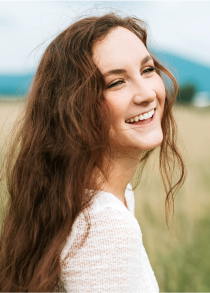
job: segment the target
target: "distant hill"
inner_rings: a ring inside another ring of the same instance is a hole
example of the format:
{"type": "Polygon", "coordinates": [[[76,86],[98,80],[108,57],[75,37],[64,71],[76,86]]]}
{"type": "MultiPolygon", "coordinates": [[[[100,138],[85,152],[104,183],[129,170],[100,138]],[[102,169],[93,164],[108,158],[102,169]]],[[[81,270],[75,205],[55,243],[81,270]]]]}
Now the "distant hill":
{"type": "Polygon", "coordinates": [[[167,52],[163,52],[159,53],[155,52],[155,55],[163,62],[166,67],[170,69],[177,79],[180,86],[181,85],[188,83],[194,84],[197,91],[202,92],[209,92],[210,94],[210,67],[206,66],[203,65],[173,54],[167,52]]]}
{"type": "Polygon", "coordinates": [[[34,75],[35,74],[31,73],[29,74],[24,74],[26,75],[18,74],[14,74],[6,75],[0,74],[0,95],[3,96],[11,96],[15,95],[15,96],[19,95],[21,96],[25,94],[29,88],[30,85],[34,75]]]}
{"type": "MultiPolygon", "coordinates": [[[[167,52],[158,53],[155,51],[155,55],[173,72],[175,76],[178,80],[179,85],[182,85],[186,83],[193,83],[195,86],[198,92],[210,92],[210,67],[205,66],[196,62],[194,62],[167,52]]],[[[22,95],[26,93],[28,89],[33,78],[34,73],[23,75],[6,75],[0,74],[0,96],[22,95]]]]}

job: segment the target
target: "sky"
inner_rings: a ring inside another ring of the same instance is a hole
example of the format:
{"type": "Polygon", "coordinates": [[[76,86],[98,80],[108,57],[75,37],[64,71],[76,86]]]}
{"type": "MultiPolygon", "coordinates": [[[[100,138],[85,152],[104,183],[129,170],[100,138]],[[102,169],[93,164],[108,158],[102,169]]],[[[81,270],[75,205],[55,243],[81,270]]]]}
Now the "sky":
{"type": "Polygon", "coordinates": [[[42,55],[46,47],[54,37],[76,20],[79,16],[97,15],[112,11],[119,12],[124,15],[130,15],[135,16],[147,22],[148,26],[149,40],[149,45],[157,50],[170,52],[175,54],[195,61],[210,67],[210,2],[206,1],[100,1],[0,1],[0,74],[21,73],[23,74],[35,70],[42,55]]]}

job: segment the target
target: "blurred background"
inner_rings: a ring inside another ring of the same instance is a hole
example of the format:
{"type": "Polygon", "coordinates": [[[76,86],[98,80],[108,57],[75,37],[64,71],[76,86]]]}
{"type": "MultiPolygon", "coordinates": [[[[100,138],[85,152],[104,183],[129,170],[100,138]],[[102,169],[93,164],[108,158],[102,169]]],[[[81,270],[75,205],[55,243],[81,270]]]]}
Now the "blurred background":
{"type": "MultiPolygon", "coordinates": [[[[40,59],[46,47],[54,37],[79,17],[94,14],[99,15],[110,11],[119,12],[125,15],[137,16],[148,24],[149,46],[154,54],[171,70],[177,79],[179,86],[179,92],[174,111],[179,130],[179,145],[186,163],[188,174],[186,182],[177,195],[175,201],[175,215],[173,228],[170,233],[165,223],[165,195],[159,174],[157,154],[153,155],[147,165],[140,184],[135,191],[136,208],[135,213],[140,225],[143,236],[143,241],[156,276],[161,292],[210,292],[210,174],[210,37],[210,2],[198,1],[102,1],[33,1],[0,1],[0,34],[1,38],[0,55],[0,148],[4,145],[8,134],[20,110],[24,108],[25,102],[22,98],[28,91],[40,59]]],[[[0,153],[0,163],[4,160],[3,148],[0,153]]],[[[0,185],[0,196],[4,196],[3,187],[0,185]]],[[[3,208],[3,203],[0,208],[0,219],[3,208]]]]}

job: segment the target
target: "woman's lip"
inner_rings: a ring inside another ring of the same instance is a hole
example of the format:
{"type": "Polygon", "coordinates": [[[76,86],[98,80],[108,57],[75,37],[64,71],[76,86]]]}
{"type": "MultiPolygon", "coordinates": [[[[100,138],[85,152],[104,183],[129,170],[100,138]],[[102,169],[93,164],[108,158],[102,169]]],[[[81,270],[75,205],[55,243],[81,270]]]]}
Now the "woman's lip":
{"type": "Polygon", "coordinates": [[[145,120],[140,120],[138,122],[130,123],[126,123],[126,124],[136,127],[138,126],[145,127],[149,125],[155,121],[156,115],[156,107],[154,110],[154,113],[152,117],[145,120]],[[146,122],[146,120],[148,120],[151,119],[150,121],[146,122]],[[145,121],[145,124],[144,122],[145,121]]]}

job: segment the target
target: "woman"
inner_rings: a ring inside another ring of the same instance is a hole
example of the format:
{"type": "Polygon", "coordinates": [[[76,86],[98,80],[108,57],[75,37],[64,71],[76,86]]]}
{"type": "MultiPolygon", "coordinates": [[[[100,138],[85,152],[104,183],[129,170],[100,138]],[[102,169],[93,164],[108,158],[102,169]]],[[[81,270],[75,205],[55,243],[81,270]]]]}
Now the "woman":
{"type": "Polygon", "coordinates": [[[160,145],[160,169],[166,191],[166,219],[168,220],[169,211],[175,192],[184,181],[184,165],[176,146],[176,128],[171,108],[175,100],[177,92],[177,84],[172,74],[149,53],[147,46],[147,33],[143,22],[132,17],[122,18],[112,13],[107,15],[82,19],[73,24],[53,40],[44,53],[35,76],[27,104],[24,119],[10,152],[7,167],[7,182],[10,198],[8,211],[5,216],[1,239],[0,262],[0,291],[43,291],[63,290],[71,292],[159,292],[158,286],[142,242],[141,230],[134,216],[134,200],[130,182],[140,163],[144,165],[146,160],[155,148],[160,145]],[[179,166],[180,179],[172,185],[172,177],[175,164],[179,166]],[[162,79],[163,74],[171,80],[170,86],[166,89],[162,79]],[[15,152],[15,162],[11,163],[15,152]]]}

